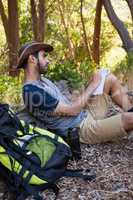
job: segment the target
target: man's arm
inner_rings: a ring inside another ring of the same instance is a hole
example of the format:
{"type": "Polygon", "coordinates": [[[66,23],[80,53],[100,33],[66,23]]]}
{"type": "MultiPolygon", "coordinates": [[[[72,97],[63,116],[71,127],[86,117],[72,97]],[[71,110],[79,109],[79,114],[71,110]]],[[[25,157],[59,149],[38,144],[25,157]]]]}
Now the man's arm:
{"type": "Polygon", "coordinates": [[[93,93],[95,91],[99,84],[101,80],[101,78],[100,73],[96,73],[93,77],[92,81],[91,82],[84,92],[76,99],[78,100],[76,100],[69,105],[61,103],[62,102],[59,102],[54,112],[56,115],[67,116],[74,116],[81,112],[81,111],[85,106],[87,104],[88,100],[93,93]]]}

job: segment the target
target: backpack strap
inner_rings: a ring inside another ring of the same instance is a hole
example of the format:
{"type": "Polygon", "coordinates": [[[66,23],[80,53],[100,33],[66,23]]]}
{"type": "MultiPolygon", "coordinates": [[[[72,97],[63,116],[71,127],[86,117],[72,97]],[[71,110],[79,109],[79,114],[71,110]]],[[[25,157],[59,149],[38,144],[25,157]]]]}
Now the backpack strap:
{"type": "Polygon", "coordinates": [[[19,194],[16,200],[24,200],[25,198],[26,197],[30,195],[32,195],[33,196],[35,200],[42,200],[44,199],[40,196],[39,192],[47,189],[52,189],[55,194],[55,196],[54,200],[56,200],[57,196],[59,192],[59,189],[57,185],[52,183],[43,184],[38,186],[31,186],[24,181],[23,181],[22,185],[25,190],[24,192],[21,192],[21,194],[19,194]]]}
{"type": "Polygon", "coordinates": [[[12,121],[14,124],[14,125],[18,130],[23,128],[21,123],[19,119],[15,113],[10,109],[12,108],[9,108],[8,112],[10,115],[14,120],[12,121]]]}
{"type": "Polygon", "coordinates": [[[19,119],[9,106],[8,104],[0,104],[0,114],[2,115],[1,118],[0,122],[0,126],[4,124],[4,123],[8,121],[9,123],[9,119],[10,121],[13,117],[13,120],[11,121],[16,129],[20,129],[21,125],[22,126],[19,119]]]}
{"type": "Polygon", "coordinates": [[[17,195],[16,196],[15,200],[24,200],[30,195],[26,192],[28,191],[24,191],[19,194],[17,195]]]}
{"type": "Polygon", "coordinates": [[[65,177],[71,177],[75,178],[73,177],[80,178],[86,181],[90,181],[95,180],[96,176],[96,174],[91,172],[89,169],[85,170],[83,169],[75,170],[67,169],[64,174],[65,177]]]}

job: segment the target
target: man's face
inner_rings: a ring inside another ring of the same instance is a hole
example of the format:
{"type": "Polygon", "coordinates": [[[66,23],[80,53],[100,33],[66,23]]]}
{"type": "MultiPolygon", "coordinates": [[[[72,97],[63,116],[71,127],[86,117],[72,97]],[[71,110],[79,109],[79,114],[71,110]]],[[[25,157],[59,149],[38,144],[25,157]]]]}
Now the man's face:
{"type": "Polygon", "coordinates": [[[42,73],[46,71],[47,71],[48,66],[49,64],[49,60],[47,59],[47,55],[45,51],[43,50],[42,50],[38,52],[38,57],[40,65],[40,70],[42,73]]]}

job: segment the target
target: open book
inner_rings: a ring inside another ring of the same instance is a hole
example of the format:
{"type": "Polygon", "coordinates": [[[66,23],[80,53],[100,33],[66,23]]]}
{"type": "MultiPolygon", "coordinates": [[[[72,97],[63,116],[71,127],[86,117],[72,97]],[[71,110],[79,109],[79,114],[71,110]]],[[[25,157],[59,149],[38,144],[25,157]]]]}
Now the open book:
{"type": "Polygon", "coordinates": [[[110,72],[110,70],[108,69],[100,69],[99,72],[100,70],[101,77],[101,81],[99,85],[95,91],[94,91],[93,95],[102,95],[103,93],[104,85],[106,77],[110,72]]]}

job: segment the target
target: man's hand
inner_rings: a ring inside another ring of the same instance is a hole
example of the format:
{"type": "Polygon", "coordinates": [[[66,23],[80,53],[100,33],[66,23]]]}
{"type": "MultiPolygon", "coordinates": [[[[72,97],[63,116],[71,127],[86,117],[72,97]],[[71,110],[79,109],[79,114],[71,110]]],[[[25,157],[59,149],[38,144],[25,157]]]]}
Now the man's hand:
{"type": "Polygon", "coordinates": [[[87,103],[89,99],[100,83],[101,79],[101,76],[99,72],[97,72],[97,73],[93,75],[92,80],[91,82],[83,93],[78,97],[77,98],[73,103],[72,101],[70,105],[62,104],[60,101],[55,111],[55,114],[65,116],[75,116],[84,108],[87,103]]]}
{"type": "Polygon", "coordinates": [[[96,90],[100,83],[102,79],[100,72],[96,72],[92,77],[90,82],[86,89],[86,93],[88,90],[90,93],[90,90],[92,95],[95,90],[96,90]]]}
{"type": "Polygon", "coordinates": [[[97,72],[93,75],[91,83],[97,86],[100,84],[101,80],[101,76],[100,72],[97,72]]]}

